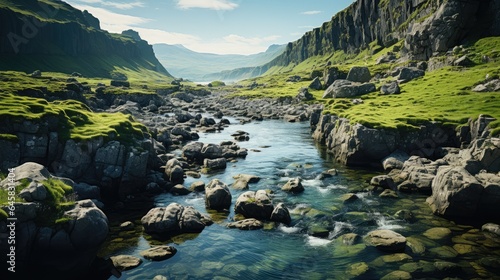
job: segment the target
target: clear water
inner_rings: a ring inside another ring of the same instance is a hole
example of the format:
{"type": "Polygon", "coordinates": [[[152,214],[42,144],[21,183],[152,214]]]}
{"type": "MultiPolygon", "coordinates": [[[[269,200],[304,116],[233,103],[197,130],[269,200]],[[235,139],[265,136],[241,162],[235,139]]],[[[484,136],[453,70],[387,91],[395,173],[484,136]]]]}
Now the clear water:
{"type": "MultiPolygon", "coordinates": [[[[250,184],[250,190],[270,189],[274,192],[273,199],[274,205],[283,201],[292,213],[292,225],[288,227],[268,222],[263,230],[245,231],[225,228],[225,224],[234,219],[234,209],[227,213],[208,213],[205,207],[203,194],[195,193],[186,196],[158,195],[155,200],[156,206],[165,206],[173,202],[192,206],[213,218],[216,223],[207,227],[199,234],[184,234],[165,241],[153,240],[141,230],[140,221],[136,218],[136,231],[120,232],[117,228],[117,220],[112,225],[112,235],[107,243],[103,246],[102,255],[108,257],[112,255],[125,254],[139,256],[139,252],[155,245],[166,244],[176,247],[179,252],[170,259],[159,262],[144,261],[138,268],[123,272],[121,279],[153,279],[157,274],[172,279],[349,279],[355,277],[356,273],[348,273],[356,263],[366,263],[370,269],[357,279],[378,279],[395,270],[408,270],[410,264],[444,261],[460,265],[459,269],[435,271],[428,273],[421,269],[413,273],[413,277],[422,278],[452,276],[457,273],[463,278],[484,277],[499,278],[498,262],[493,261],[500,256],[500,245],[497,240],[469,226],[461,226],[432,215],[423,195],[400,195],[399,199],[379,198],[377,193],[359,192],[359,201],[344,205],[339,197],[346,193],[360,191],[368,186],[368,181],[377,171],[349,169],[336,165],[311,138],[309,125],[305,123],[286,123],[278,119],[241,125],[233,124],[220,133],[201,134],[199,141],[206,143],[217,143],[232,139],[231,134],[237,130],[244,130],[250,134],[250,140],[238,144],[250,150],[247,158],[229,164],[226,170],[214,174],[204,175],[199,179],[188,178],[183,185],[188,186],[194,181],[202,180],[206,183],[216,177],[230,186],[234,182],[233,176],[241,173],[257,175],[262,178],[257,184],[250,184]],[[408,246],[405,252],[408,256],[396,261],[387,258],[388,254],[363,245],[362,237],[368,232],[375,229],[391,229],[425,246],[425,252],[414,253],[408,246]],[[289,178],[302,177],[305,190],[302,194],[288,194],[279,189],[289,178]],[[447,227],[452,229],[452,234],[439,240],[427,238],[422,233],[433,227],[447,227]],[[416,222],[410,223],[394,218],[394,212],[403,209],[410,210],[416,215],[416,222]],[[344,244],[336,239],[345,233],[356,233],[362,238],[352,245],[344,244]],[[332,168],[338,168],[338,176],[321,180],[315,179],[319,173],[332,168]],[[457,244],[473,244],[473,251],[457,253],[457,244]],[[317,228],[327,229],[328,236],[314,237],[310,234],[317,228]]],[[[234,202],[243,191],[231,190],[234,202]]]]}

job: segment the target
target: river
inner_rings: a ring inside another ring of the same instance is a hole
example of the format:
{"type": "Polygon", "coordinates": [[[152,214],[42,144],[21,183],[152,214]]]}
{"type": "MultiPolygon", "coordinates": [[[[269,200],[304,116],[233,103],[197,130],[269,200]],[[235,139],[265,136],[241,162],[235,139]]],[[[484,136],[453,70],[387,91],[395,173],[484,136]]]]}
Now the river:
{"type": "Polygon", "coordinates": [[[118,230],[118,224],[112,222],[112,234],[100,253],[104,257],[121,254],[127,254],[139,257],[139,252],[155,245],[173,245],[177,250],[177,254],[168,260],[157,262],[145,261],[137,268],[123,272],[121,279],[152,279],[159,274],[169,279],[353,279],[379,279],[390,273],[410,272],[413,278],[441,278],[457,276],[463,279],[478,277],[500,278],[500,240],[469,225],[460,225],[433,215],[423,195],[398,193],[399,198],[381,198],[375,193],[365,191],[372,176],[382,174],[374,170],[352,169],[335,164],[322,148],[317,146],[311,137],[309,123],[289,123],[279,120],[270,120],[240,124],[234,119],[230,119],[233,124],[221,132],[200,134],[200,142],[218,144],[223,141],[232,139],[231,134],[238,130],[249,132],[250,140],[237,143],[250,151],[248,156],[228,165],[225,171],[204,175],[199,179],[187,178],[183,184],[188,187],[194,181],[201,180],[207,183],[216,177],[230,186],[234,181],[233,176],[241,173],[261,176],[259,183],[250,184],[250,190],[272,189],[274,205],[282,201],[292,213],[292,223],[289,227],[268,222],[262,230],[246,231],[226,228],[225,224],[234,220],[234,204],[238,196],[244,192],[231,189],[233,201],[231,211],[227,213],[206,212],[203,193],[192,193],[186,196],[174,196],[168,193],[158,195],[155,199],[155,206],[165,206],[173,202],[192,206],[202,213],[208,213],[216,223],[207,227],[199,234],[183,234],[164,241],[153,240],[141,230],[140,221],[135,219],[136,229],[128,232],[118,230]],[[404,254],[387,254],[364,244],[363,237],[370,231],[377,229],[391,229],[408,238],[408,243],[404,254]],[[280,188],[288,179],[301,176],[306,191],[299,194],[284,193],[280,188]],[[393,216],[399,210],[412,211],[415,220],[407,221],[393,216]],[[341,200],[342,195],[350,192],[357,192],[360,199],[348,204],[341,200]],[[356,233],[358,237],[353,244],[346,244],[337,238],[348,233],[356,233]],[[316,177],[322,172],[334,168],[338,170],[337,176],[320,180],[316,177]],[[322,232],[326,234],[321,237],[313,237],[322,232]]]}

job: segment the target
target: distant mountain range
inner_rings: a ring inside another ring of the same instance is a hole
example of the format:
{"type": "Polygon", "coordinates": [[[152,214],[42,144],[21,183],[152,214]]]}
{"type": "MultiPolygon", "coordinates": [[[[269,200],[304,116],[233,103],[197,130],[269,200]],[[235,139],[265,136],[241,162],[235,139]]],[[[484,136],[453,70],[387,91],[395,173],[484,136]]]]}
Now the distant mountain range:
{"type": "Polygon", "coordinates": [[[251,55],[224,55],[204,53],[199,53],[188,49],[181,45],[155,44],[153,48],[157,58],[163,65],[174,77],[188,79],[197,82],[210,82],[215,80],[234,81],[257,76],[261,74],[256,72],[253,68],[269,62],[281,54],[287,45],[272,45],[264,52],[251,55]]]}

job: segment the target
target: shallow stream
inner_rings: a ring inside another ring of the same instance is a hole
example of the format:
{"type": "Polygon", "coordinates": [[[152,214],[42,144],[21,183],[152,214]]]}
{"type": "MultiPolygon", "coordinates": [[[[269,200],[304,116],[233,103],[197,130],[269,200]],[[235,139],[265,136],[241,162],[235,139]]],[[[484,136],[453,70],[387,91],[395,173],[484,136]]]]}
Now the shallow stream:
{"type": "Polygon", "coordinates": [[[193,193],[186,196],[158,195],[155,199],[155,206],[165,206],[173,202],[192,206],[201,212],[210,215],[216,223],[207,227],[199,234],[183,234],[164,241],[154,240],[143,232],[139,216],[135,221],[135,230],[125,232],[118,229],[119,221],[112,221],[112,234],[100,253],[104,257],[121,254],[127,254],[139,257],[139,252],[155,245],[173,245],[178,251],[174,257],[160,262],[144,261],[138,268],[123,272],[121,279],[152,279],[159,274],[170,279],[379,279],[395,271],[407,271],[414,278],[431,278],[458,277],[462,279],[481,278],[500,278],[500,243],[498,239],[471,226],[457,224],[433,215],[425,202],[426,196],[399,193],[399,198],[381,198],[375,193],[365,191],[372,176],[381,174],[374,170],[351,169],[336,165],[312,139],[308,123],[288,123],[278,119],[244,124],[233,124],[219,133],[200,133],[200,142],[218,144],[222,141],[232,140],[231,134],[240,129],[250,134],[250,140],[237,144],[250,150],[248,156],[228,165],[225,171],[202,176],[199,180],[188,177],[184,183],[187,188],[192,182],[201,180],[207,183],[212,179],[218,178],[230,187],[234,181],[233,176],[241,173],[261,176],[259,183],[250,184],[250,190],[269,189],[273,191],[273,204],[284,202],[292,215],[292,225],[288,227],[269,223],[262,230],[246,231],[226,228],[225,224],[234,220],[234,204],[238,196],[245,191],[231,190],[233,199],[232,210],[228,213],[206,212],[203,193],[193,193]],[[408,238],[408,244],[404,254],[387,254],[364,244],[363,237],[373,229],[391,229],[408,238]],[[299,194],[284,193],[280,188],[288,179],[301,176],[306,191],[299,194]],[[397,210],[410,210],[416,218],[410,222],[395,217],[397,210]],[[356,233],[360,237],[352,244],[346,244],[338,238],[346,233],[356,233]],[[359,200],[348,204],[342,202],[341,196],[350,192],[358,192],[359,200]],[[320,180],[316,177],[322,172],[333,168],[338,170],[337,176],[320,180]]]}

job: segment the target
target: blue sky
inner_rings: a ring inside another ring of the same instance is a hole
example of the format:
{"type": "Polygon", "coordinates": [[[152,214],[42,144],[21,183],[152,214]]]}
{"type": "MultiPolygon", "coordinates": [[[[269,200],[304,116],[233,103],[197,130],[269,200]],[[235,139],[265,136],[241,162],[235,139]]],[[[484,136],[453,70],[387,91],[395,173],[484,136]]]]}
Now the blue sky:
{"type": "Polygon", "coordinates": [[[320,26],[324,22],[330,20],[333,15],[350,5],[355,0],[222,0],[132,0],[122,1],[86,0],[65,0],[70,4],[79,9],[89,11],[100,20],[102,29],[115,33],[128,29],[133,29],[139,32],[142,38],[146,40],[151,44],[161,43],[174,44],[181,44],[190,49],[199,52],[225,54],[251,54],[264,51],[272,44],[284,44],[297,40],[306,32],[320,26]]]}

